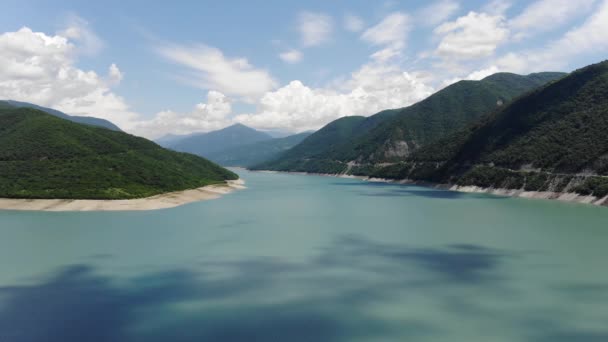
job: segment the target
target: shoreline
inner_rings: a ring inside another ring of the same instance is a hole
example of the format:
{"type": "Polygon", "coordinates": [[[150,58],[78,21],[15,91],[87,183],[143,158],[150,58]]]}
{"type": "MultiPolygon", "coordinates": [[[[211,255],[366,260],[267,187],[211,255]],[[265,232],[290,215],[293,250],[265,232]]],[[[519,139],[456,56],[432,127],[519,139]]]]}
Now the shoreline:
{"type": "Polygon", "coordinates": [[[608,196],[601,198],[592,195],[587,196],[569,192],[526,191],[521,189],[485,188],[477,186],[461,186],[453,184],[440,184],[428,182],[408,180],[397,180],[381,178],[374,178],[366,176],[359,176],[344,174],[331,174],[283,171],[260,170],[252,172],[276,173],[280,173],[302,175],[311,175],[352,179],[358,179],[369,182],[375,182],[397,184],[407,184],[416,185],[443,190],[467,193],[482,193],[491,195],[531,199],[555,200],[558,201],[608,207],[608,196]]]}
{"type": "Polygon", "coordinates": [[[230,193],[234,191],[246,188],[242,179],[226,181],[226,184],[220,184],[210,185],[198,188],[155,195],[150,197],[134,199],[114,200],[67,199],[22,199],[0,198],[0,210],[33,211],[50,211],[54,212],[69,211],[141,211],[167,209],[199,201],[216,199],[223,195],[230,193]]]}

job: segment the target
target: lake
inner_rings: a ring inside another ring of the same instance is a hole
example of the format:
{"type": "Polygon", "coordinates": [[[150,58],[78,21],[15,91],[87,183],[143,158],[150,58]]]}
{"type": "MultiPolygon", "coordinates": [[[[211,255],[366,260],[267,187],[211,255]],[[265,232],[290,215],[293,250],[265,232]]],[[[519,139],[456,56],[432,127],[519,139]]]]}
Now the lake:
{"type": "Polygon", "coordinates": [[[608,341],[608,208],[550,201],[506,198],[328,177],[258,173],[238,170],[249,188],[212,201],[199,202],[172,209],[146,212],[0,212],[0,341],[344,341],[608,341]]]}

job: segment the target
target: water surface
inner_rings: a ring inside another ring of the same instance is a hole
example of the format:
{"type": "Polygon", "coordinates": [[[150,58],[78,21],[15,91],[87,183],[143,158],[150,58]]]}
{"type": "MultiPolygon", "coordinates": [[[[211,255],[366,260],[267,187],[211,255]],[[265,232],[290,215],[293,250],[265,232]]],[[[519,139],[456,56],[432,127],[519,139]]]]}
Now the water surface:
{"type": "Polygon", "coordinates": [[[608,341],[608,271],[608,209],[583,205],[458,193],[418,187],[381,184],[326,177],[240,172],[249,188],[212,201],[195,203],[173,209],[145,212],[0,212],[0,341],[405,341],[608,341]]]}

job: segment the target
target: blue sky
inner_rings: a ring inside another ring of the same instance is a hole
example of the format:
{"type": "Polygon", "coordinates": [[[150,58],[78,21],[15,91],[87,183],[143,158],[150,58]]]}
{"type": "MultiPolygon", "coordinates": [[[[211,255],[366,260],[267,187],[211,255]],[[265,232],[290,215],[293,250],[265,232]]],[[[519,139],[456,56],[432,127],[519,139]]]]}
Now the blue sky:
{"type": "Polygon", "coordinates": [[[447,0],[427,1],[307,1],[297,2],[275,1],[166,1],[5,1],[0,16],[0,63],[0,97],[33,102],[76,114],[92,115],[112,120],[128,131],[149,137],[217,129],[238,121],[260,129],[296,132],[317,128],[344,115],[370,115],[382,109],[409,105],[460,79],[478,79],[497,71],[524,73],[548,70],[568,71],[605,59],[608,48],[608,0],[468,1],[447,0]]]}

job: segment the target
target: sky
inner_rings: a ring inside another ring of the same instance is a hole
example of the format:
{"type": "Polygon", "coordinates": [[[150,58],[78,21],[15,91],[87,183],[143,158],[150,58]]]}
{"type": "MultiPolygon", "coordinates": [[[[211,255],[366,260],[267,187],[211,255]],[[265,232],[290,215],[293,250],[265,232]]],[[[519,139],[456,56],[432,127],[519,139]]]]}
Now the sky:
{"type": "Polygon", "coordinates": [[[31,102],[63,111],[69,114],[94,116],[110,120],[128,132],[154,139],[166,135],[209,131],[240,123],[262,130],[294,133],[317,129],[338,118],[350,115],[372,115],[384,109],[408,106],[459,80],[466,79],[477,80],[497,72],[530,73],[544,71],[570,71],[606,59],[608,51],[608,0],[525,0],[345,1],[176,1],[52,1],[4,0],[0,17],[0,98],[31,102]]]}

